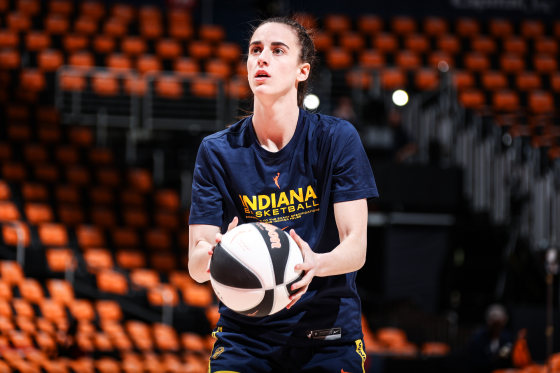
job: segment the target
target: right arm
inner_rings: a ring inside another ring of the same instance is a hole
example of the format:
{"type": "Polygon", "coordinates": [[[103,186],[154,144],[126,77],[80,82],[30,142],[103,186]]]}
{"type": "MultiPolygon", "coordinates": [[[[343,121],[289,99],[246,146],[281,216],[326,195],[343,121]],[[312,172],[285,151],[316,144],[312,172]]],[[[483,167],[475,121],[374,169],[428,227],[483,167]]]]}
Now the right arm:
{"type": "MultiPolygon", "coordinates": [[[[209,262],[215,246],[221,239],[220,227],[211,225],[199,224],[189,225],[189,254],[188,267],[190,276],[196,281],[200,283],[206,282],[210,279],[209,266],[209,262]]],[[[239,218],[235,217],[228,226],[228,231],[237,226],[239,218]]]]}
{"type": "Polygon", "coordinates": [[[220,232],[220,228],[218,226],[199,224],[194,224],[189,226],[189,250],[188,267],[190,276],[196,281],[200,283],[206,282],[210,279],[210,275],[208,271],[209,263],[216,241],[217,236],[220,232]]]}

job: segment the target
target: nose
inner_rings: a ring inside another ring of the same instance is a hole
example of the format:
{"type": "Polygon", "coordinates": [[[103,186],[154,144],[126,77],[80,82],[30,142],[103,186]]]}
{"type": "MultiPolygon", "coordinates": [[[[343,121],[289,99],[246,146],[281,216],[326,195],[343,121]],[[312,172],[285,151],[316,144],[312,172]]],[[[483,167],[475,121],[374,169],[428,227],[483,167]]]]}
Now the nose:
{"type": "Polygon", "coordinates": [[[267,64],[268,58],[266,50],[263,50],[259,55],[257,59],[257,62],[259,66],[262,66],[267,64]]]}

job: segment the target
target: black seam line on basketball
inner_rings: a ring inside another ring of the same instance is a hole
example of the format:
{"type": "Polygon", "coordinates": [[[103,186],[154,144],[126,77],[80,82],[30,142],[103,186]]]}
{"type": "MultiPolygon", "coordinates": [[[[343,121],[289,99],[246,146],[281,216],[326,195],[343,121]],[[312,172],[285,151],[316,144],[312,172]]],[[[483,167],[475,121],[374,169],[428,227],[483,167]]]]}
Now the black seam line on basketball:
{"type": "Polygon", "coordinates": [[[273,307],[274,303],[274,289],[268,289],[270,290],[265,290],[265,294],[264,294],[263,298],[259,304],[251,309],[244,311],[238,311],[243,315],[255,317],[263,317],[269,315],[273,307]]]}
{"type": "Polygon", "coordinates": [[[302,271],[300,275],[294,280],[287,284],[286,283],[286,288],[290,296],[296,293],[300,289],[291,290],[291,286],[303,278],[305,274],[306,273],[302,271]]]}
{"type": "Polygon", "coordinates": [[[263,238],[269,251],[273,266],[276,285],[279,285],[284,283],[285,268],[287,263],[290,250],[290,244],[285,232],[275,226],[274,228],[280,240],[280,248],[272,248],[272,244],[269,233],[259,222],[254,226],[256,226],[263,238]]]}
{"type": "Polygon", "coordinates": [[[262,285],[260,279],[248,268],[241,263],[224,248],[218,243],[215,248],[210,263],[210,271],[213,278],[218,282],[228,286],[246,289],[259,289],[262,285]]]}

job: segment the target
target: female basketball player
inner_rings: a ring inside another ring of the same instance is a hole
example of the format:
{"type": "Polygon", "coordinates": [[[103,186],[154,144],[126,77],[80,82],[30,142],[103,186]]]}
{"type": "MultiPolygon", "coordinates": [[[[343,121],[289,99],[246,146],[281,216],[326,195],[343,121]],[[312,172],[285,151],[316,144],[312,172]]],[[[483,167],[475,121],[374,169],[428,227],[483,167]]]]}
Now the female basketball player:
{"type": "Polygon", "coordinates": [[[315,53],[313,42],[304,28],[293,19],[273,18],[264,21],[255,29],[250,40],[247,60],[248,80],[254,96],[254,113],[225,130],[205,138],[200,145],[194,172],[190,226],[189,272],[199,282],[209,281],[208,264],[215,244],[219,241],[221,233],[240,223],[256,221],[268,222],[288,231],[298,244],[305,260],[295,269],[305,271],[305,276],[292,287],[297,290],[286,309],[270,316],[259,318],[243,316],[220,304],[220,318],[215,335],[217,339],[210,361],[210,372],[277,373],[312,372],[363,372],[365,356],[362,342],[360,301],[355,284],[356,271],[362,267],[366,258],[367,228],[367,199],[378,195],[371,168],[357,132],[351,124],[335,117],[309,113],[301,108],[315,53]]]}

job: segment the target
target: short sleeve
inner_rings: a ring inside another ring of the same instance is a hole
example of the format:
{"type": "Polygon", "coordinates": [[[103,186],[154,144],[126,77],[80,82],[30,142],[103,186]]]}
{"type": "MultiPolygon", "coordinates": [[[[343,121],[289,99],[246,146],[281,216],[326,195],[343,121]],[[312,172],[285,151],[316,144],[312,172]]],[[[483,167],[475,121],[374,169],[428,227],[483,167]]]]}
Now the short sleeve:
{"type": "Polygon", "coordinates": [[[199,148],[195,164],[193,178],[191,200],[191,205],[189,219],[189,224],[205,224],[218,226],[222,226],[223,205],[223,197],[216,182],[215,165],[210,158],[208,153],[206,141],[203,141],[199,148]]]}
{"type": "Polygon", "coordinates": [[[337,132],[333,149],[334,150],[333,161],[332,197],[334,202],[350,201],[365,198],[378,197],[378,192],[373,173],[369,160],[365,151],[358,133],[351,124],[345,122],[345,125],[341,125],[337,132]]]}

